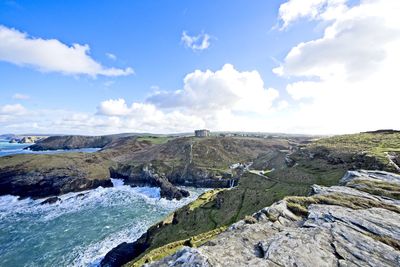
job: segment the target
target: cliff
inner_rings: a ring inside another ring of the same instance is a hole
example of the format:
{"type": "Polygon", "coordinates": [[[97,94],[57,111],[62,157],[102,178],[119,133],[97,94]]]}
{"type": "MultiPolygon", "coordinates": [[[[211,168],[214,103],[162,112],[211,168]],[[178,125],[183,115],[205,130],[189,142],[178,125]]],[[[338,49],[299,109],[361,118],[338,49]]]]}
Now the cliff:
{"type": "Polygon", "coordinates": [[[23,154],[11,156],[0,157],[0,195],[10,194],[25,197],[39,198],[94,188],[101,186],[105,187],[112,186],[109,174],[109,167],[111,162],[98,154],[68,153],[70,154],[48,155],[33,155],[23,154]]]}
{"type": "Polygon", "coordinates": [[[132,136],[107,136],[99,137],[66,136],[62,137],[50,137],[34,145],[38,149],[77,148],[99,146],[104,146],[101,151],[93,153],[70,153],[54,155],[19,155],[0,157],[0,194],[13,194],[25,197],[43,197],[94,188],[100,185],[109,185],[111,177],[124,179],[126,183],[135,186],[156,186],[161,188],[161,196],[170,199],[179,199],[188,195],[188,191],[175,187],[179,185],[189,185],[201,187],[229,187],[236,184],[242,171],[230,169],[230,165],[237,162],[256,161],[260,156],[274,158],[278,162],[284,162],[285,153],[279,151],[288,147],[288,141],[283,139],[266,140],[258,138],[209,138],[200,140],[195,138],[142,137],[132,136]]]}
{"type": "Polygon", "coordinates": [[[394,164],[398,163],[400,147],[400,135],[396,133],[372,133],[368,134],[358,134],[325,138],[306,144],[287,139],[288,149],[280,149],[276,146],[272,149],[263,148],[264,152],[255,158],[252,165],[244,171],[238,180],[238,185],[232,189],[212,191],[201,197],[193,205],[189,205],[175,212],[170,216],[174,219],[160,222],[152,227],[139,239],[131,243],[122,244],[110,251],[103,260],[103,266],[119,266],[129,261],[133,262],[140,262],[148,256],[155,255],[165,255],[185,243],[189,244],[203,235],[217,230],[243,219],[248,215],[289,195],[304,196],[310,192],[313,184],[328,186],[337,185],[341,177],[349,170],[360,168],[371,168],[389,171],[396,171],[394,164]]]}
{"type": "MultiPolygon", "coordinates": [[[[341,186],[325,187],[314,185],[312,193],[309,197],[288,197],[232,225],[225,231],[196,248],[185,246],[172,255],[145,265],[149,267],[162,266],[278,266],[398,266],[400,257],[400,176],[392,173],[362,170],[348,172],[341,180],[341,186]]],[[[153,259],[147,258],[148,263],[153,259]]]]}

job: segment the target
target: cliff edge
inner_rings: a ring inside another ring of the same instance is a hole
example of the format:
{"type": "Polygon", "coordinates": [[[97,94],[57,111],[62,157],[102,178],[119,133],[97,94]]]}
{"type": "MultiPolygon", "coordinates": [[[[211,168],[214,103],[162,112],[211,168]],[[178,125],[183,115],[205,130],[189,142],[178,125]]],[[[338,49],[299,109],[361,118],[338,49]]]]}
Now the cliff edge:
{"type": "MultiPolygon", "coordinates": [[[[305,197],[288,197],[232,225],[228,229],[197,248],[185,246],[172,255],[157,261],[153,258],[142,259],[148,267],[159,266],[281,266],[400,266],[400,175],[381,171],[361,171],[350,171],[340,180],[340,186],[325,187],[313,185],[312,195],[305,197]]],[[[137,266],[137,263],[131,263],[130,266],[137,266]]]]}

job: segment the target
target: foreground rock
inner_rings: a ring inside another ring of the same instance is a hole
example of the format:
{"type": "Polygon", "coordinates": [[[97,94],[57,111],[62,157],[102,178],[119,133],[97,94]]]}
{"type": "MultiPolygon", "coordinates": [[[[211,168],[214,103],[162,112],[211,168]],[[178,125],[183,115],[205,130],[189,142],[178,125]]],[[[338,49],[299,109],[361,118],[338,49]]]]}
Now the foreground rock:
{"type": "Polygon", "coordinates": [[[147,266],[400,266],[400,176],[386,172],[370,171],[354,171],[348,173],[341,181],[342,186],[325,187],[317,186],[312,187],[314,194],[308,197],[288,197],[281,201],[261,210],[253,215],[253,220],[243,220],[234,224],[226,231],[197,248],[185,247],[174,254],[159,261],[148,264],[147,266]],[[387,191],[370,191],[370,183],[378,184],[387,191]]]}

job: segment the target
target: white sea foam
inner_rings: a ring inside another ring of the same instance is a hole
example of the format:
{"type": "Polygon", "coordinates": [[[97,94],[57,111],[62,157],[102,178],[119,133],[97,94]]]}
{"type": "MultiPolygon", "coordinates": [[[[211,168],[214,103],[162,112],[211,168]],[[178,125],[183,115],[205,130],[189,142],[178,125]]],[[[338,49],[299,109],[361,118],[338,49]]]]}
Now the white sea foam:
{"type": "Polygon", "coordinates": [[[110,250],[118,245],[123,242],[131,242],[139,238],[146,230],[149,226],[148,222],[142,221],[143,222],[138,222],[129,226],[124,229],[122,229],[118,232],[108,236],[100,242],[94,242],[87,246],[81,247],[76,247],[72,252],[76,257],[71,265],[75,266],[87,266],[94,267],[99,265],[101,261],[104,257],[110,250]]]}
{"type": "Polygon", "coordinates": [[[123,180],[112,179],[114,187],[108,188],[100,187],[92,190],[75,193],[70,193],[60,196],[61,201],[51,204],[40,204],[44,199],[33,200],[29,198],[20,200],[15,196],[8,195],[0,197],[0,219],[2,223],[0,231],[12,231],[12,238],[5,239],[8,243],[15,239],[15,243],[3,244],[6,250],[2,251],[4,260],[15,259],[15,253],[26,253],[30,248],[20,247],[26,244],[42,244],[43,253],[38,257],[25,259],[20,265],[27,265],[30,261],[34,265],[50,266],[56,262],[63,266],[97,266],[106,253],[114,247],[123,242],[132,242],[142,235],[149,226],[176,209],[194,200],[204,190],[185,188],[191,190],[191,196],[180,201],[160,199],[160,188],[148,187],[131,187],[123,184],[123,180]],[[47,245],[49,236],[52,241],[61,242],[53,247],[47,245]],[[25,229],[23,225],[27,225],[34,230],[25,229]],[[77,233],[79,235],[76,240],[72,240],[77,233]]]}

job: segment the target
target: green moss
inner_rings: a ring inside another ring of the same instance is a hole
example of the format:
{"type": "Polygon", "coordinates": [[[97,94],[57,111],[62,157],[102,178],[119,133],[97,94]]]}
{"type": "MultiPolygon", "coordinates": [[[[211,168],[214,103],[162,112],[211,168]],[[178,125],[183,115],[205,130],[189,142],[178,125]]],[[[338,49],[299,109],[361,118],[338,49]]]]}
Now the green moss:
{"type": "Polygon", "coordinates": [[[192,211],[197,208],[211,201],[215,198],[217,194],[226,189],[216,189],[205,192],[201,195],[194,201],[190,203],[188,207],[190,211],[192,211]]]}
{"type": "Polygon", "coordinates": [[[226,230],[227,226],[223,226],[216,229],[203,233],[184,240],[175,241],[155,249],[149,251],[144,255],[139,258],[135,261],[131,261],[124,266],[129,267],[137,267],[142,266],[147,263],[158,260],[171,255],[180,249],[184,246],[197,247],[212,239],[217,235],[226,230]]]}

